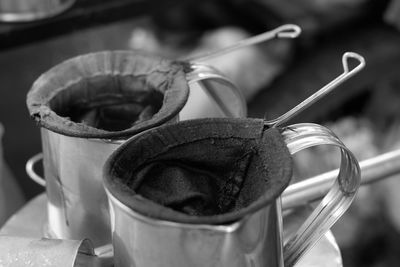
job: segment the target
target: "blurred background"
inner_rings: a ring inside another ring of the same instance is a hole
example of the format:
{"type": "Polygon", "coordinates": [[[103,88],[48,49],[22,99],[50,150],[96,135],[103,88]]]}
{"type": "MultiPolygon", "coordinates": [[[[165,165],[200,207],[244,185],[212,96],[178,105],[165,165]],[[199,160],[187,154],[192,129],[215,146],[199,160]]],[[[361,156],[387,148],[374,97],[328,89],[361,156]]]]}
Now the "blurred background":
{"type": "MultiPolygon", "coordinates": [[[[2,142],[5,163],[8,167],[7,176],[15,180],[23,198],[28,200],[44,191],[25,175],[25,163],[32,156],[41,151],[40,130],[29,117],[25,102],[27,92],[38,76],[63,60],[85,53],[104,50],[127,49],[141,49],[170,58],[177,59],[226,46],[253,35],[267,31],[286,23],[295,23],[304,30],[300,38],[291,40],[274,40],[267,43],[245,49],[207,61],[230,77],[242,90],[248,102],[249,117],[272,119],[281,114],[338,76],[343,70],[341,59],[343,52],[354,51],[365,57],[367,64],[365,69],[325,98],[295,118],[294,122],[316,122],[330,127],[354,153],[360,161],[400,147],[400,1],[346,0],[225,0],[181,1],[113,0],[106,1],[78,0],[73,7],[59,16],[41,21],[18,23],[0,23],[0,121],[4,127],[2,142]]],[[[333,231],[343,255],[344,266],[400,266],[400,177],[392,177],[368,186],[363,186],[349,212],[338,222],[333,231]]],[[[337,154],[327,149],[312,149],[296,161],[301,177],[312,176],[335,167],[337,154]]],[[[7,213],[11,214],[24,203],[20,198],[7,213]]]]}

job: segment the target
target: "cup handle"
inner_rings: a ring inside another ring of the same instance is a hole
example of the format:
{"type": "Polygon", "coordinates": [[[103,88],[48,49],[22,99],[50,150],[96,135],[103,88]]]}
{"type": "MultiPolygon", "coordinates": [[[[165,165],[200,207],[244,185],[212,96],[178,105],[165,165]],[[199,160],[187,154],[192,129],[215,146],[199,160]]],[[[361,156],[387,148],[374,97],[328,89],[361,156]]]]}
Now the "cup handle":
{"type": "Polygon", "coordinates": [[[359,164],[352,152],[345,146],[333,132],[326,128],[316,124],[304,123],[289,126],[283,130],[282,134],[289,150],[292,155],[304,149],[319,145],[332,145],[338,147],[341,152],[341,161],[338,175],[333,185],[330,190],[311,214],[300,227],[295,234],[290,237],[288,241],[284,246],[284,258],[285,266],[294,266],[297,262],[333,225],[343,214],[347,210],[354,198],[361,181],[359,164]]]}
{"type": "Polygon", "coordinates": [[[26,164],[25,167],[26,172],[31,179],[38,184],[44,187],[46,186],[46,182],[44,178],[39,175],[35,172],[34,167],[38,162],[43,160],[43,153],[39,153],[29,159],[26,164]]]}
{"type": "Polygon", "coordinates": [[[242,93],[239,89],[231,80],[226,77],[219,71],[215,68],[211,66],[204,64],[194,63],[190,63],[190,71],[186,73],[187,79],[189,84],[198,83],[205,92],[209,95],[212,100],[221,110],[225,116],[233,118],[238,117],[247,117],[247,107],[245,99],[242,93]],[[232,92],[235,97],[236,102],[232,103],[227,103],[218,92],[221,88],[215,86],[215,82],[226,86],[232,92]],[[233,104],[236,108],[232,109],[231,105],[232,107],[233,104]]]}

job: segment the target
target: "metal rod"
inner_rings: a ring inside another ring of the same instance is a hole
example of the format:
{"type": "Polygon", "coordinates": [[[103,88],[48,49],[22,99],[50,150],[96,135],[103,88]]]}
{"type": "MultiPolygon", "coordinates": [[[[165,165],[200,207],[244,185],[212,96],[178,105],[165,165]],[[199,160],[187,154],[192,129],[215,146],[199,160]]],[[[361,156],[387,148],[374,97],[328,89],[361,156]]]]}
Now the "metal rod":
{"type": "MultiPolygon", "coordinates": [[[[323,197],[329,190],[337,176],[339,170],[333,170],[295,184],[291,185],[283,192],[282,201],[283,209],[288,209],[300,206],[319,199],[323,197]]],[[[361,174],[361,185],[369,184],[400,173],[400,149],[393,151],[360,162],[361,174]]]]}
{"type": "Polygon", "coordinates": [[[365,59],[360,55],[356,53],[352,52],[345,52],[342,57],[343,73],[326,85],[294,107],[287,112],[275,119],[271,120],[265,121],[265,124],[274,127],[278,126],[286,122],[292,118],[305,109],[309,107],[336,88],[341,84],[353,76],[365,67],[365,59]],[[349,67],[349,60],[350,58],[358,60],[358,65],[350,70],[349,67]]]}
{"type": "Polygon", "coordinates": [[[273,39],[278,38],[294,38],[298,37],[301,33],[301,29],[299,26],[291,24],[286,24],[272,30],[249,38],[242,40],[238,42],[233,45],[217,50],[208,52],[204,54],[191,57],[184,60],[189,61],[202,61],[228,53],[241,48],[253,45],[273,39]]]}

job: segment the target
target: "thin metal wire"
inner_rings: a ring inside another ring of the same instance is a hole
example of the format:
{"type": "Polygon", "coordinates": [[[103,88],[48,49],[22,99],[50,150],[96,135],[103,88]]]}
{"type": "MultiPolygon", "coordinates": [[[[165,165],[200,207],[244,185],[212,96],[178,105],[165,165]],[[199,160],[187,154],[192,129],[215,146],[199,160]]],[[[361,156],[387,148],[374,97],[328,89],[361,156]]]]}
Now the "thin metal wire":
{"type": "Polygon", "coordinates": [[[352,52],[345,52],[342,57],[342,63],[344,72],[336,78],[303,101],[287,112],[277,118],[271,120],[265,121],[265,124],[272,127],[276,127],[288,121],[298,114],[302,111],[310,106],[335,89],[341,84],[353,76],[365,67],[365,59],[360,55],[356,53],[352,52]],[[358,60],[359,64],[354,68],[350,71],[348,62],[350,58],[358,60]]]}
{"type": "Polygon", "coordinates": [[[298,37],[301,33],[301,29],[299,26],[292,24],[286,24],[272,30],[240,41],[230,46],[217,50],[211,51],[201,55],[197,55],[183,59],[186,61],[193,62],[203,61],[212,58],[220,56],[241,48],[253,45],[270,40],[277,38],[290,38],[290,39],[298,37]]]}

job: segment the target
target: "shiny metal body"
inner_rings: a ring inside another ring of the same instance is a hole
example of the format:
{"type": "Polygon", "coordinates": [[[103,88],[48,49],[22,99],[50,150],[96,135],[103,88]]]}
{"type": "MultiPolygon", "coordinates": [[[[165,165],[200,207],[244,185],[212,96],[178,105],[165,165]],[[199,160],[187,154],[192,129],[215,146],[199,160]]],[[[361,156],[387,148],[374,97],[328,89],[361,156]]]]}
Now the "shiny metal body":
{"type": "MultiPolygon", "coordinates": [[[[246,117],[247,115],[247,104],[242,92],[233,82],[217,69],[211,66],[205,64],[191,63],[191,71],[186,74],[189,85],[194,83],[198,83],[200,87],[209,97],[212,102],[219,108],[220,112],[223,117],[237,118],[246,117]]],[[[219,114],[212,114],[215,116],[219,116],[219,114]]]]}
{"type": "Polygon", "coordinates": [[[47,18],[55,16],[67,10],[74,4],[76,0],[0,0],[0,21],[7,22],[26,22],[38,20],[47,18]]]}
{"type": "Polygon", "coordinates": [[[97,258],[94,254],[94,250],[91,243],[87,240],[67,240],[31,238],[25,237],[0,235],[0,266],[15,267],[21,267],[25,266],[34,267],[77,267],[81,266],[92,267],[98,267],[97,258]]]}
{"type": "Polygon", "coordinates": [[[227,225],[211,225],[189,224],[158,220],[147,217],[132,210],[118,200],[105,188],[109,199],[115,261],[115,267],[127,267],[131,266],[140,267],[150,266],[157,267],[184,267],[188,266],[221,267],[273,267],[294,266],[330,228],[349,206],[353,199],[360,183],[360,174],[358,162],[352,154],[334,134],[326,128],[313,124],[300,124],[291,126],[282,133],[291,154],[312,146],[321,145],[335,145],[342,151],[340,173],[334,186],[300,228],[283,245],[281,198],[278,198],[259,210],[227,225]]]}
{"type": "MultiPolygon", "coordinates": [[[[291,209],[302,206],[315,201],[323,197],[329,190],[336,178],[339,170],[337,169],[307,179],[303,181],[290,185],[282,194],[282,209],[284,210],[291,209]]],[[[400,173],[400,150],[394,150],[359,162],[361,173],[361,185],[365,185],[378,182],[384,179],[389,178],[400,173]]],[[[28,160],[26,167],[30,177],[40,185],[45,186],[45,180],[41,177],[33,170],[35,165],[36,164],[43,159],[43,154],[40,153],[28,160]]]]}
{"type": "Polygon", "coordinates": [[[202,225],[180,224],[150,219],[131,210],[120,204],[113,196],[109,194],[111,205],[114,256],[114,263],[116,267],[125,267],[129,266],[176,267],[191,266],[195,267],[222,266],[240,267],[255,266],[270,266],[283,267],[281,240],[282,226],[280,222],[280,209],[278,201],[259,211],[246,219],[227,225],[202,225]],[[271,265],[264,265],[260,263],[268,263],[271,265]]]}
{"type": "MultiPolygon", "coordinates": [[[[42,128],[41,132],[43,152],[44,179],[37,175],[33,169],[33,160],[27,162],[27,172],[32,179],[45,186],[48,198],[48,223],[45,235],[54,238],[76,239],[89,238],[97,246],[111,243],[111,234],[107,198],[102,185],[102,169],[107,157],[125,140],[118,140],[72,137],[64,135],[42,128]]],[[[200,83],[201,87],[210,94],[222,111],[224,116],[231,117],[244,117],[247,113],[246,104],[239,89],[229,80],[212,67],[197,64],[191,66],[191,71],[187,73],[188,84],[195,83],[200,83]],[[224,98],[224,93],[232,97],[227,99],[224,98]],[[228,102],[233,97],[234,101],[228,102]],[[220,87],[221,83],[225,87],[220,87]]],[[[38,160],[42,156],[36,155],[33,159],[38,160]]],[[[178,121],[177,116],[169,122],[178,121]]]]}
{"type": "MultiPolygon", "coordinates": [[[[20,237],[27,237],[31,239],[41,239],[42,235],[42,226],[46,221],[46,208],[47,198],[45,194],[40,194],[31,200],[21,209],[12,216],[4,225],[0,227],[0,236],[4,235],[20,237]],[[25,223],[29,220],[29,224],[25,223]]],[[[322,266],[327,267],[343,267],[342,260],[339,248],[332,233],[329,231],[317,244],[311,251],[300,260],[296,267],[322,266]]],[[[302,208],[288,214],[284,215],[284,235],[285,239],[295,230],[301,221],[301,219],[306,217],[309,212],[308,208],[302,208]]],[[[95,248],[95,253],[99,261],[99,266],[104,267],[114,267],[112,253],[112,247],[110,252],[107,247],[95,248]]],[[[0,253],[0,257],[3,255],[4,249],[0,253]]],[[[57,257],[57,255],[53,253],[53,257],[57,257]]],[[[86,263],[85,267],[90,267],[86,263]]]]}
{"type": "Polygon", "coordinates": [[[111,239],[108,210],[106,198],[102,184],[102,168],[107,158],[122,142],[97,139],[88,139],[65,136],[46,129],[42,127],[41,131],[44,160],[43,160],[46,183],[48,220],[47,233],[49,237],[68,239],[74,239],[89,238],[97,245],[109,243],[111,239]]]}

